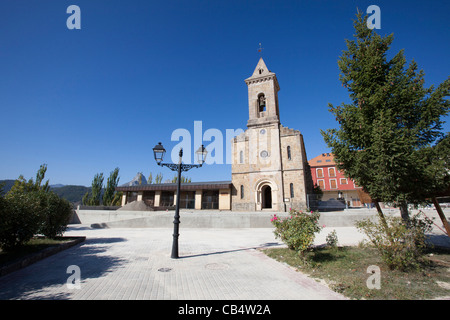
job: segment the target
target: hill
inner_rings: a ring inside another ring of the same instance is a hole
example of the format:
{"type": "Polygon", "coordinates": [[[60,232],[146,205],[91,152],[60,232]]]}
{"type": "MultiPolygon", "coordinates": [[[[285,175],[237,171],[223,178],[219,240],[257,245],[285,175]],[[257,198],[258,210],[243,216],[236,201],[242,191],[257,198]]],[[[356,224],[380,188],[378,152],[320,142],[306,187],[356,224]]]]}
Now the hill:
{"type": "MultiPolygon", "coordinates": [[[[90,187],[71,185],[53,185],[50,190],[62,198],[63,198],[74,204],[81,204],[82,198],[86,192],[90,191],[90,187]]],[[[11,180],[0,180],[0,185],[4,184],[3,191],[5,194],[9,191],[14,184],[15,180],[11,180]]]]}
{"type": "Polygon", "coordinates": [[[3,186],[2,191],[3,189],[3,193],[7,193],[12,187],[14,184],[15,180],[11,180],[7,179],[9,180],[0,180],[0,187],[3,186]]]}
{"type": "Polygon", "coordinates": [[[82,198],[86,192],[90,191],[90,187],[71,185],[66,185],[61,187],[51,188],[51,192],[52,191],[59,196],[67,200],[72,203],[77,204],[81,204],[82,198]]]}

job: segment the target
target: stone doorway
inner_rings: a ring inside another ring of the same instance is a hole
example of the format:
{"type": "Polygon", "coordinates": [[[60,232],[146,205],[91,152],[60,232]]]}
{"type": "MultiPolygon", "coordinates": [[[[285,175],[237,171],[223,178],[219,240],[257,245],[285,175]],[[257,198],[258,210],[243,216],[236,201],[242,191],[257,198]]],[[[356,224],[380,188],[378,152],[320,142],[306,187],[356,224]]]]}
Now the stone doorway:
{"type": "Polygon", "coordinates": [[[262,189],[261,191],[262,197],[261,201],[262,205],[262,209],[272,209],[272,190],[270,186],[269,185],[265,185],[262,189]]]}

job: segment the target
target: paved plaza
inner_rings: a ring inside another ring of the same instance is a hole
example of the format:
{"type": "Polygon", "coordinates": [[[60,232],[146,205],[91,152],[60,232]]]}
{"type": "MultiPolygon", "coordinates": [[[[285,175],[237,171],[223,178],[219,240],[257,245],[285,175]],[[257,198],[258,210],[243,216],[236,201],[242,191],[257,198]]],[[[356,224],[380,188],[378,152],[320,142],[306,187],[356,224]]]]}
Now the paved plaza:
{"type": "MultiPolygon", "coordinates": [[[[273,234],[273,229],[266,228],[228,229],[181,229],[179,243],[180,259],[171,259],[172,229],[166,228],[129,228],[93,229],[87,225],[71,225],[65,236],[86,236],[86,240],[80,244],[63,251],[15,272],[6,275],[0,278],[0,299],[142,299],[242,300],[331,299],[346,299],[341,295],[334,292],[324,285],[284,264],[267,257],[260,249],[283,245],[273,234]],[[80,273],[80,288],[68,288],[66,281],[74,272],[67,273],[68,266],[78,266],[80,273]]],[[[363,237],[354,227],[336,228],[341,244],[355,244],[363,237]]],[[[325,237],[332,229],[325,228],[316,238],[316,243],[325,243],[325,237]]]]}

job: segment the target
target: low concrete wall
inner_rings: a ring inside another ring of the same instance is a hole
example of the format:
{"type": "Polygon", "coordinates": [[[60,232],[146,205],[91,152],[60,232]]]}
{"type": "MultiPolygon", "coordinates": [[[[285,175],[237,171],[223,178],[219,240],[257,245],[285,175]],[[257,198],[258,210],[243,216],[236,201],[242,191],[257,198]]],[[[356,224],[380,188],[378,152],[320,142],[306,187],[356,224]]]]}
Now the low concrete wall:
{"type": "Polygon", "coordinates": [[[72,218],[72,223],[77,223],[76,221],[80,221],[78,223],[85,224],[90,224],[104,222],[108,222],[124,220],[133,219],[147,216],[154,212],[146,211],[136,211],[98,210],[75,210],[74,215],[72,218]]]}
{"type": "MultiPolygon", "coordinates": [[[[76,210],[72,222],[91,225],[93,227],[106,228],[173,228],[174,210],[164,211],[130,211],[120,210],[116,211],[112,210],[76,210]]],[[[270,220],[274,214],[281,218],[289,216],[289,213],[283,212],[271,212],[267,211],[251,212],[240,212],[213,210],[194,210],[182,209],[180,212],[180,220],[182,228],[272,228],[273,226],[270,220]]],[[[348,210],[333,212],[323,212],[320,214],[319,225],[329,227],[353,227],[356,221],[366,219],[377,220],[378,216],[375,209],[348,209],[348,210]]],[[[426,210],[425,213],[428,217],[433,218],[436,224],[442,224],[435,210],[426,210]]],[[[385,216],[400,216],[399,210],[391,209],[384,209],[385,216]]],[[[450,208],[443,211],[448,218],[450,215],[450,208]]],[[[418,211],[412,211],[413,214],[418,211]]]]}
{"type": "MultiPolygon", "coordinates": [[[[135,211],[81,210],[77,210],[75,216],[74,223],[88,224],[94,227],[103,228],[169,228],[173,227],[174,211],[135,211]]],[[[281,218],[290,216],[285,212],[239,212],[212,210],[180,210],[180,218],[181,226],[185,228],[272,228],[273,226],[270,220],[274,214],[281,218]]],[[[356,221],[368,218],[372,219],[376,219],[376,212],[343,212],[328,212],[322,213],[318,224],[330,227],[336,227],[353,226],[356,221]]]]}

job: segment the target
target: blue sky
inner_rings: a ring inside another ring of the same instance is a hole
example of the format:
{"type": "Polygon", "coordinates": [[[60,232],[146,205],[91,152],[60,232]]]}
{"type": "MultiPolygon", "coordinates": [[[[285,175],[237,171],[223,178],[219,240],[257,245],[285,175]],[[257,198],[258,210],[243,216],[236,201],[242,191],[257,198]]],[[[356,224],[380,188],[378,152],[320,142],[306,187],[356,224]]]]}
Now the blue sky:
{"type": "MultiPolygon", "coordinates": [[[[345,45],[345,39],[351,38],[354,32],[352,24],[358,6],[364,12],[371,3],[381,8],[381,29],[376,32],[384,35],[394,33],[395,38],[390,52],[392,56],[404,47],[407,60],[415,59],[425,74],[426,86],[442,83],[450,74],[450,38],[448,25],[449,1],[351,1],[229,0],[225,1],[175,0],[154,1],[82,0],[2,0],[0,6],[0,179],[16,179],[21,173],[27,178],[34,177],[41,163],[48,163],[47,177],[51,183],[90,185],[95,173],[103,172],[106,177],[116,167],[120,167],[120,184],[129,181],[139,172],[163,173],[164,179],[173,177],[174,173],[168,169],[158,167],[153,158],[152,148],[160,140],[169,151],[179,142],[170,140],[173,130],[184,128],[193,133],[195,121],[202,121],[203,132],[213,127],[223,132],[227,129],[245,129],[248,116],[247,88],[244,79],[251,75],[259,59],[258,46],[262,42],[264,59],[269,69],[276,73],[280,85],[279,100],[281,124],[303,132],[308,160],[328,150],[319,130],[337,126],[327,107],[328,103],[338,104],[348,100],[348,92],[340,85],[337,61],[345,45]],[[73,3],[81,8],[81,30],[70,30],[66,27],[67,7],[73,3]]],[[[231,165],[215,164],[192,170],[185,174],[195,181],[231,180],[231,165]]],[[[449,132],[450,125],[446,123],[444,129],[449,132]]]]}

